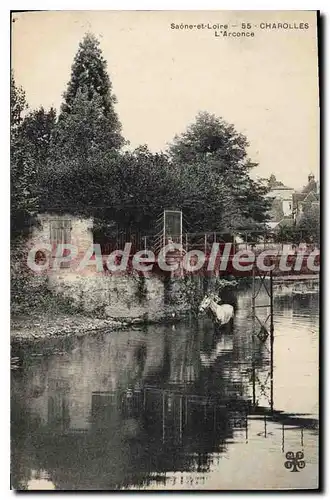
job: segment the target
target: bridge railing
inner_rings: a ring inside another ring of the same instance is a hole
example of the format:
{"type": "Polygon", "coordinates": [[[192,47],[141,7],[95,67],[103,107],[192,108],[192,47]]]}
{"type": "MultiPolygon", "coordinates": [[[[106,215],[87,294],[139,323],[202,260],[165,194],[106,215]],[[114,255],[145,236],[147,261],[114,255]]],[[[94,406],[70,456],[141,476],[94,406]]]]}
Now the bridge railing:
{"type": "MultiPolygon", "coordinates": [[[[235,232],[223,231],[221,232],[208,232],[173,234],[165,237],[162,232],[155,234],[144,235],[140,233],[121,234],[109,239],[106,243],[103,242],[101,246],[102,254],[107,255],[116,250],[123,250],[126,243],[131,243],[131,253],[133,254],[142,250],[151,250],[157,255],[161,249],[167,245],[176,244],[180,244],[185,252],[193,250],[201,250],[206,254],[210,253],[214,243],[218,243],[221,247],[226,243],[233,243],[233,251],[246,250],[251,250],[257,253],[266,250],[277,250],[284,253],[288,253],[299,246],[290,241],[286,241],[280,242],[276,241],[273,233],[262,231],[245,231],[235,232]]],[[[319,246],[315,243],[304,244],[305,248],[310,251],[319,246]]]]}

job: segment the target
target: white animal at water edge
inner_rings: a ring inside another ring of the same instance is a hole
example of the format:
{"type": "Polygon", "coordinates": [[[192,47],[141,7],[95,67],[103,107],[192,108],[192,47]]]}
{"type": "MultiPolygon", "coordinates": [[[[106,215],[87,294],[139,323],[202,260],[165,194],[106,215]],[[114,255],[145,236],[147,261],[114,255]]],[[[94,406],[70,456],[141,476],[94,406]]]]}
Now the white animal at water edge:
{"type": "Polygon", "coordinates": [[[228,323],[234,316],[234,309],[232,305],[228,304],[219,304],[214,300],[212,296],[206,295],[203,300],[198,311],[202,312],[209,308],[212,312],[216,320],[220,325],[224,325],[228,323]]]}

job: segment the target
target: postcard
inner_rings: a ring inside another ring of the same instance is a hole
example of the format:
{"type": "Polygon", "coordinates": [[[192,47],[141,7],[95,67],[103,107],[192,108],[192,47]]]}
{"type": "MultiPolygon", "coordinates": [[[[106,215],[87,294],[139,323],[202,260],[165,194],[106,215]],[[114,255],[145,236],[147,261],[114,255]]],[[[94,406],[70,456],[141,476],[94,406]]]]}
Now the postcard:
{"type": "Polygon", "coordinates": [[[319,327],[320,203],[319,14],[315,11],[48,11],[11,11],[11,490],[103,491],[196,491],[248,491],[315,490],[319,489],[319,327]]]}

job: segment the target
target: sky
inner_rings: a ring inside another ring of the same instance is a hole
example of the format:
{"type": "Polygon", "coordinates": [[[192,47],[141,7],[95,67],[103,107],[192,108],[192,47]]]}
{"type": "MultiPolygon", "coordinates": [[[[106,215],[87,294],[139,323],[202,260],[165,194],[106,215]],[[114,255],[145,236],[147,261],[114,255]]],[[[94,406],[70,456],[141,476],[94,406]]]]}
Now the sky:
{"type": "Polygon", "coordinates": [[[116,109],[123,127],[123,134],[133,147],[146,143],[152,151],[164,150],[176,134],[183,133],[199,111],[207,111],[223,118],[248,138],[250,145],[248,153],[252,160],[260,164],[253,170],[253,176],[267,177],[273,173],[288,186],[298,189],[306,184],[308,174],[312,172],[319,179],[319,136],[318,69],[316,14],[312,11],[67,11],[14,13],[12,28],[12,65],[17,83],[24,88],[30,108],[60,106],[70,75],[72,63],[80,41],[88,30],[99,38],[104,56],[108,63],[108,70],[118,102],[116,109]],[[250,22],[255,36],[242,38],[216,37],[214,29],[171,29],[171,24],[238,24],[250,22]],[[285,23],[293,25],[308,22],[308,29],[260,29],[260,23],[285,23]]]}

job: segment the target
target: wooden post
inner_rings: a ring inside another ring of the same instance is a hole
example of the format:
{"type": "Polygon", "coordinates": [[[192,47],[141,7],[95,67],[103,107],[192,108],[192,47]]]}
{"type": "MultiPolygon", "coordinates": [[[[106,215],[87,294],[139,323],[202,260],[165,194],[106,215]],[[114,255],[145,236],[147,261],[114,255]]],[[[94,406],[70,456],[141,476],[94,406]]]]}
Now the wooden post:
{"type": "Polygon", "coordinates": [[[245,419],[246,431],[245,435],[246,439],[246,444],[248,441],[248,414],[246,410],[245,419]]]}
{"type": "Polygon", "coordinates": [[[274,322],[273,299],[273,273],[274,272],[270,271],[270,345],[270,351],[271,357],[270,361],[271,365],[270,370],[271,375],[270,376],[270,385],[271,383],[270,392],[270,400],[271,412],[273,412],[273,369],[274,361],[273,357],[274,345],[274,322]]]}
{"type": "Polygon", "coordinates": [[[180,213],[180,245],[182,249],[182,217],[183,219],[182,214],[182,210],[180,213]]]}
{"type": "Polygon", "coordinates": [[[183,416],[183,403],[182,399],[183,397],[181,394],[180,399],[180,412],[179,410],[180,416],[180,421],[179,425],[180,433],[180,442],[182,442],[182,438],[183,432],[182,433],[183,416]]]}
{"type": "Polygon", "coordinates": [[[165,240],[166,239],[165,236],[165,209],[163,212],[163,220],[162,237],[162,242],[161,247],[164,248],[166,243],[165,240]]]}
{"type": "Polygon", "coordinates": [[[252,376],[253,398],[253,405],[255,408],[256,404],[256,379],[255,374],[256,376],[255,369],[255,325],[256,321],[255,314],[256,314],[255,307],[255,302],[256,282],[255,284],[256,276],[256,267],[254,263],[252,273],[252,350],[253,348],[252,357],[252,376]]]}
{"type": "Polygon", "coordinates": [[[217,421],[216,406],[216,404],[214,404],[214,432],[216,431],[217,421]]]}
{"type": "Polygon", "coordinates": [[[163,415],[162,424],[162,436],[163,444],[165,441],[165,391],[163,391],[162,400],[162,417],[163,415]]]}

